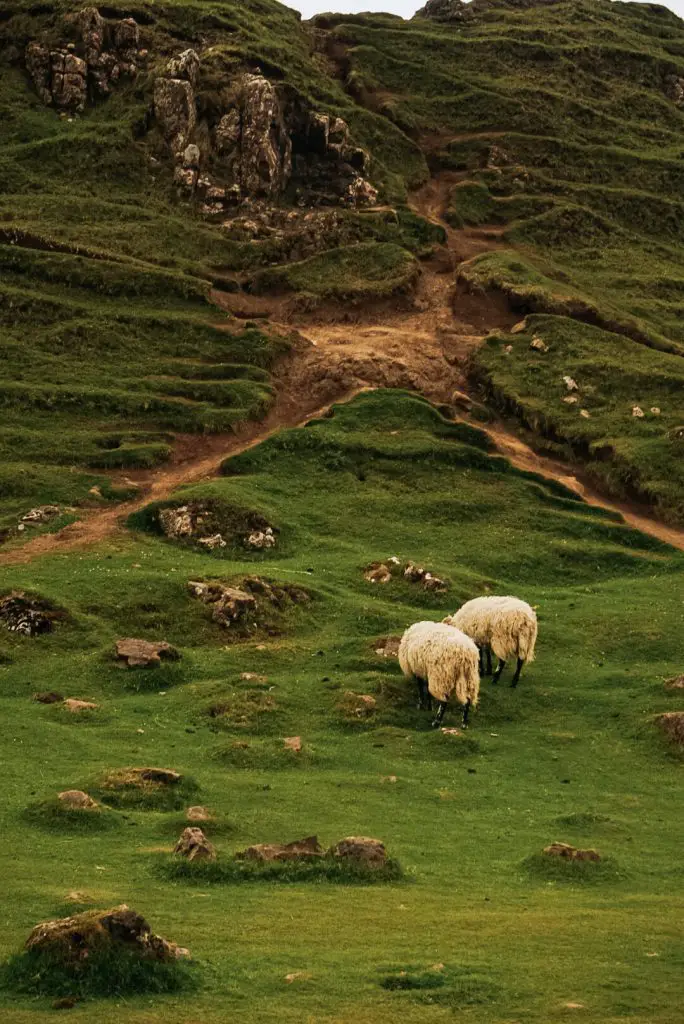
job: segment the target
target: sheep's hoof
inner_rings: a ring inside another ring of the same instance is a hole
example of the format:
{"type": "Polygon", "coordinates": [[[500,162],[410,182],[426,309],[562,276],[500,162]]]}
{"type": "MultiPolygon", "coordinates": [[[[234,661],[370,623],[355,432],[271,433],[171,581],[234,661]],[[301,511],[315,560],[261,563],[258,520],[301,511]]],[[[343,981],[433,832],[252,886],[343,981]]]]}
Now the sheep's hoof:
{"type": "Polygon", "coordinates": [[[440,727],[441,723],[438,719],[432,721],[431,726],[434,730],[440,727]]]}

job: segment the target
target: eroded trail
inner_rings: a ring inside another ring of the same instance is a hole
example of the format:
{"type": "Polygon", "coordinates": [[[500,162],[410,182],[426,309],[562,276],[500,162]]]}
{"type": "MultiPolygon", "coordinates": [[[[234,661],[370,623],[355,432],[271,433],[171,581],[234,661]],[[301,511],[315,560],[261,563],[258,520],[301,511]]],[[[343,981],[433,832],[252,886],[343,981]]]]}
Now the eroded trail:
{"type": "MultiPolygon", "coordinates": [[[[299,426],[322,414],[331,406],[370,388],[399,387],[417,391],[435,403],[450,403],[455,391],[467,390],[463,362],[493,328],[511,326],[518,318],[500,297],[469,295],[454,283],[454,269],[462,261],[505,244],[497,226],[458,230],[449,226],[443,218],[451,188],[461,175],[443,171],[413,195],[413,209],[446,230],[446,243],[424,264],[416,295],[409,301],[393,301],[349,312],[332,307],[322,313],[290,316],[280,303],[261,302],[272,328],[299,335],[290,354],[274,372],[277,399],[266,418],[231,435],[178,435],[171,462],[151,470],[113,474],[114,482],[138,487],[135,499],[104,509],[84,510],[81,520],[55,533],[42,534],[23,544],[0,553],[0,565],[21,564],[40,556],[86,548],[125,532],[125,518],[152,501],[164,499],[182,486],[218,476],[223,460],[258,444],[281,429],[299,426]]],[[[481,426],[494,440],[498,450],[517,467],[557,480],[579,494],[587,503],[621,513],[628,524],[684,551],[684,530],[658,522],[645,508],[607,499],[574,474],[573,468],[538,454],[502,424],[481,426]]],[[[216,304],[230,310],[234,301],[214,292],[216,304]]]]}

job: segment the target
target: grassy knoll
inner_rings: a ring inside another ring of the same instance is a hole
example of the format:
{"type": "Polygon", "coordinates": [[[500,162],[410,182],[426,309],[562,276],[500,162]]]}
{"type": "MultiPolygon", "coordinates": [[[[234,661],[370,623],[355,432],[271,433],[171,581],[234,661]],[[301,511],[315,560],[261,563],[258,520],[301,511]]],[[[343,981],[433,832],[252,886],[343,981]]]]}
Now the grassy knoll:
{"type": "MultiPolygon", "coordinates": [[[[142,531],[78,558],[58,556],[4,572],[4,586],[31,586],[72,613],[49,634],[32,640],[0,633],[0,689],[11,756],[5,763],[2,823],[5,833],[21,837],[5,877],[6,907],[1,956],[14,954],[34,921],[69,910],[65,895],[75,888],[90,906],[126,902],[148,916],[159,932],[192,948],[199,991],[86,1003],[71,1012],[75,1019],[124,1022],[325,1021],[562,1021],[581,1002],[585,1021],[675,1024],[682,965],[679,764],[653,732],[652,717],[681,705],[661,681],[681,671],[679,635],[684,578],[683,556],[488,453],[480,434],[449,425],[426,402],[396,391],[364,395],[307,428],[284,432],[229,463],[210,491],[279,523],[281,549],[264,556],[263,575],[304,586],[314,598],[270,634],[263,631],[235,643],[186,592],[185,580],[204,575],[230,579],[258,571],[254,556],[221,560],[142,531]],[[145,801],[112,807],[113,828],[81,830],[61,821],[36,822],[40,804],[60,788],[82,787],[97,794],[107,771],[146,764],[176,769],[188,777],[189,801],[208,806],[219,822],[206,828],[222,859],[256,841],[286,841],[317,832],[323,847],[353,833],[381,838],[405,871],[402,879],[373,886],[344,885],[333,879],[222,885],[159,875],[183,820],[178,809],[145,801]],[[481,705],[465,738],[433,733],[393,662],[375,654],[376,640],[423,616],[438,619],[465,598],[487,590],[519,593],[539,607],[539,652],[517,691],[483,682],[481,705]],[[108,653],[121,633],[167,639],[180,647],[183,657],[160,689],[134,686],[139,674],[116,669],[108,653]],[[423,562],[453,582],[450,594],[433,596],[404,581],[375,586],[362,579],[368,561],[393,555],[423,562]],[[554,839],[599,849],[607,860],[600,871],[545,871],[534,855],[554,839]],[[33,691],[49,689],[101,703],[101,714],[82,719],[30,701],[33,691]],[[206,706],[239,693],[260,703],[261,713],[219,724],[206,706]],[[377,710],[363,720],[343,712],[347,691],[375,696],[377,710]],[[301,735],[303,761],[293,769],[279,757],[283,736],[301,735]],[[267,676],[268,682],[240,679],[243,671],[267,676]]],[[[49,1001],[0,991],[0,1015],[12,1024],[47,1020],[49,1001]]]]}

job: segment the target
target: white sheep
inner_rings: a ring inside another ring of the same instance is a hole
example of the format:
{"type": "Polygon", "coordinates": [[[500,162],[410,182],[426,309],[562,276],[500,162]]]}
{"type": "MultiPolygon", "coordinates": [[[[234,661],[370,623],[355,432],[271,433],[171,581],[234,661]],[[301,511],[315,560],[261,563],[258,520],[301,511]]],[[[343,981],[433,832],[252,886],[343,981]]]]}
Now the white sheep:
{"type": "Polygon", "coordinates": [[[443,622],[463,632],[474,640],[480,650],[480,666],[482,674],[491,673],[491,650],[500,660],[492,679],[493,684],[498,682],[508,658],[515,655],[517,659],[517,665],[511,684],[512,688],[517,685],[524,664],[533,660],[538,629],[536,613],[528,603],[511,596],[485,596],[468,601],[453,615],[445,618],[443,622]],[[487,658],[487,670],[484,664],[485,654],[487,658]]]}
{"type": "Polygon", "coordinates": [[[449,625],[424,620],[409,627],[402,636],[398,654],[400,666],[405,677],[417,679],[419,691],[419,708],[431,709],[431,697],[435,698],[439,704],[432,726],[436,728],[441,724],[449,699],[452,695],[463,707],[463,728],[467,727],[470,708],[477,705],[479,696],[478,647],[467,635],[449,625]]]}

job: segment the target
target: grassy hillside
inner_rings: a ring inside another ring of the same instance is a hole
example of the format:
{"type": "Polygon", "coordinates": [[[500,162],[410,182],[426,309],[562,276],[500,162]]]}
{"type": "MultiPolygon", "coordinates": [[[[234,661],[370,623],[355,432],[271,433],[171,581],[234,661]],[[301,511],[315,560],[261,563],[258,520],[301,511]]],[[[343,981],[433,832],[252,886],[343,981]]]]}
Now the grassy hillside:
{"type": "MultiPolygon", "coordinates": [[[[455,172],[446,218],[454,225],[500,224],[516,253],[508,261],[482,256],[460,272],[473,287],[503,291],[522,312],[567,313],[611,331],[609,336],[598,334],[596,360],[585,352],[582,367],[585,384],[600,392],[606,374],[602,354],[611,345],[620,350],[615,329],[644,345],[683,355],[684,267],[682,187],[684,183],[684,110],[672,83],[684,76],[684,23],[663,6],[574,1],[540,5],[477,4],[461,20],[437,21],[418,15],[409,23],[368,17],[320,19],[329,27],[328,52],[339,55],[349,90],[419,142],[434,173],[455,172]]],[[[658,450],[657,462],[673,468],[678,461],[664,420],[638,440],[629,422],[613,422],[609,442],[619,455],[612,467],[596,466],[596,474],[617,493],[638,493],[674,520],[681,521],[680,497],[643,469],[642,448],[658,450]]],[[[477,378],[485,371],[492,385],[488,392],[506,408],[543,407],[547,438],[572,444],[589,426],[579,421],[579,409],[562,408],[545,375],[531,375],[530,360],[519,356],[494,367],[485,348],[475,362],[477,378]]],[[[682,413],[676,360],[665,363],[646,351],[633,355],[642,371],[660,380],[664,412],[677,421],[682,413]]],[[[572,362],[588,333],[565,322],[554,329],[553,372],[572,373],[572,362]]],[[[619,390],[629,407],[639,404],[643,392],[636,380],[621,380],[619,390]]],[[[622,361],[631,364],[634,345],[623,341],[622,361]]]]}
{"type": "MultiPolygon", "coordinates": [[[[281,434],[225,465],[223,480],[179,493],[178,499],[204,496],[257,509],[280,527],[280,552],[220,559],[140,531],[78,559],[57,557],[4,573],[4,585],[35,588],[70,614],[50,635],[30,640],[3,632],[1,682],[7,734],[15,743],[5,771],[4,830],[24,837],[6,879],[8,913],[1,952],[16,951],[34,921],[64,911],[66,894],[75,888],[86,906],[127,902],[148,916],[156,929],[193,950],[197,993],[85,1003],[73,1013],[82,1020],[186,1022],[189,1013],[209,1021],[452,1019],[479,1021],[565,1019],[564,1003],[581,1002],[584,1020],[675,1023],[680,970],[677,764],[653,727],[654,714],[679,705],[661,684],[678,664],[678,631],[684,587],[683,557],[488,453],[483,436],[451,425],[415,396],[386,392],[361,396],[326,420],[281,434]],[[439,618],[464,598],[488,590],[519,593],[539,607],[540,649],[517,691],[485,683],[469,736],[455,737],[433,732],[393,661],[376,655],[377,640],[422,617],[439,618]],[[210,806],[217,820],[206,828],[223,861],[249,843],[318,834],[325,846],[350,833],[380,837],[403,866],[404,880],[362,888],[327,882],[214,882],[206,876],[168,881],[169,850],[183,827],[183,800],[210,806]],[[175,806],[114,805],[105,831],[83,832],[40,807],[59,789],[79,786],[99,795],[106,771],[146,762],[186,773],[195,788],[175,806]],[[235,580],[254,572],[306,588],[312,600],[283,614],[273,636],[261,630],[239,641],[212,623],[204,606],[187,596],[185,581],[204,575],[235,580]],[[373,586],[362,578],[367,562],[392,555],[426,564],[451,582],[446,595],[429,595],[405,581],[373,586]],[[123,672],[110,661],[115,638],[127,633],[176,643],[183,658],[167,668],[123,672]],[[598,848],[605,859],[597,873],[559,874],[534,855],[555,839],[598,848]],[[98,702],[99,710],[80,716],[30,701],[32,692],[49,689],[98,702]],[[347,691],[374,696],[377,707],[367,720],[356,717],[347,691]],[[284,751],[282,736],[302,737],[302,754],[284,751]],[[243,671],[267,677],[245,682],[243,671]]],[[[19,1022],[45,1020],[49,1001],[0,993],[5,1020],[19,1022]]]]}

